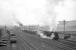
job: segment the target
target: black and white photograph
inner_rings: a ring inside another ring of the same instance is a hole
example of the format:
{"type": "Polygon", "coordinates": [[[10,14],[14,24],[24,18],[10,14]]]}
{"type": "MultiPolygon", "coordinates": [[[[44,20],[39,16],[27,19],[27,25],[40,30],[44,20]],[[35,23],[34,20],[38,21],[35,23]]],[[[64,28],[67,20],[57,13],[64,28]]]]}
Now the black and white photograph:
{"type": "Polygon", "coordinates": [[[0,0],[0,50],[76,50],[76,0],[0,0]]]}

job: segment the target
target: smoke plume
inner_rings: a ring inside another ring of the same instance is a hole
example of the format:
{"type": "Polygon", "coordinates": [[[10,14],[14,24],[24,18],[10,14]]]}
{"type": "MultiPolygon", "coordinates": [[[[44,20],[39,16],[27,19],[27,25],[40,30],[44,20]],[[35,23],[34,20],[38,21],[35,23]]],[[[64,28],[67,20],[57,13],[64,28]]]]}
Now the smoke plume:
{"type": "Polygon", "coordinates": [[[76,19],[75,15],[76,16],[75,12],[76,14],[76,9],[75,11],[76,7],[75,4],[76,6],[76,1],[74,0],[0,0],[0,24],[4,25],[7,24],[7,25],[16,24],[15,21],[15,19],[17,19],[21,22],[23,23],[21,24],[28,25],[38,25],[45,26],[46,25],[50,27],[50,29],[55,29],[57,25],[58,22],[56,21],[61,21],[65,19],[66,20],[72,20],[76,19]]]}

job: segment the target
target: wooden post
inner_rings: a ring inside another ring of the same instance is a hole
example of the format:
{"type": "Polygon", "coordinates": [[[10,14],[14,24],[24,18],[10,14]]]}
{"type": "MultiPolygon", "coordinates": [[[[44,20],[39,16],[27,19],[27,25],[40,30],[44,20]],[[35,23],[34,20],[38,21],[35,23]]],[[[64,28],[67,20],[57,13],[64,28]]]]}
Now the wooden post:
{"type": "Polygon", "coordinates": [[[63,23],[64,21],[64,35],[65,33],[65,25],[66,21],[64,19],[63,23]]]}

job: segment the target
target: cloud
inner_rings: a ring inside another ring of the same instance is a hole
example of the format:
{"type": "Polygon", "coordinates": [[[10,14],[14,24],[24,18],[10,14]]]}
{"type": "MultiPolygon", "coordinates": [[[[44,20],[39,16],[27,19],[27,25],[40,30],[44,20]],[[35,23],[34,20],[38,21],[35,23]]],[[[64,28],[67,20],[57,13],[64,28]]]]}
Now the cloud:
{"type": "Polygon", "coordinates": [[[58,21],[61,20],[65,20],[63,19],[68,20],[74,20],[76,15],[75,14],[76,10],[75,12],[75,7],[76,3],[75,5],[76,1],[72,0],[66,0],[59,2],[57,6],[56,4],[55,11],[57,13],[56,17],[57,15],[57,19],[58,21]]]}
{"type": "Polygon", "coordinates": [[[48,19],[49,23],[47,24],[51,25],[49,26],[55,29],[57,25],[58,22],[57,21],[70,20],[74,20],[75,19],[76,21],[76,16],[75,18],[76,14],[75,16],[76,9],[74,8],[76,8],[75,4],[76,6],[76,1],[74,0],[48,0],[47,3],[48,1],[47,6],[47,10],[49,21],[48,19]]]}
{"type": "Polygon", "coordinates": [[[0,1],[0,25],[8,25],[6,24],[11,25],[13,21],[12,20],[11,13],[12,15],[12,8],[10,4],[8,2],[0,1]]]}
{"type": "Polygon", "coordinates": [[[21,1],[23,0],[19,0],[16,2],[15,3],[13,6],[15,7],[16,12],[16,16],[24,25],[28,25],[31,24],[29,25],[34,24],[43,24],[42,19],[43,19],[43,15],[45,19],[46,9],[46,4],[45,6],[46,2],[45,0],[28,0],[24,1],[26,0],[21,1]]]}
{"type": "Polygon", "coordinates": [[[0,19],[1,17],[0,22],[2,24],[7,24],[11,25],[9,24],[14,23],[16,18],[25,25],[30,25],[35,24],[33,25],[37,24],[36,25],[38,24],[43,25],[47,25],[54,28],[57,26],[56,23],[56,21],[63,20],[63,19],[70,20],[75,19],[76,17],[75,18],[76,14],[75,16],[76,11],[75,8],[76,8],[75,4],[76,6],[76,1],[74,0],[0,0],[0,17],[1,15],[0,19]]]}

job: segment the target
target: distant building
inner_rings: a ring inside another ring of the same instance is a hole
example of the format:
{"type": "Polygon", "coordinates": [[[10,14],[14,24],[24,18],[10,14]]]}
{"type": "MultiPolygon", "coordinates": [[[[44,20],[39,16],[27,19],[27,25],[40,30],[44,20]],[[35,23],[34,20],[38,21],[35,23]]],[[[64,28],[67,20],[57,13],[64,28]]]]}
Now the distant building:
{"type": "Polygon", "coordinates": [[[48,31],[49,29],[49,27],[48,26],[44,26],[34,25],[30,25],[26,26],[22,26],[21,29],[25,30],[29,30],[33,31],[31,30],[35,31],[40,30],[44,31],[48,31]]]}
{"type": "MultiPolygon", "coordinates": [[[[74,21],[65,21],[65,31],[76,31],[76,20],[72,20],[74,21]]],[[[63,21],[59,21],[59,23],[56,29],[56,31],[64,31],[64,22],[63,21]]]]}
{"type": "Polygon", "coordinates": [[[50,29],[50,27],[48,26],[42,26],[38,29],[44,31],[49,31],[50,29]]]}

